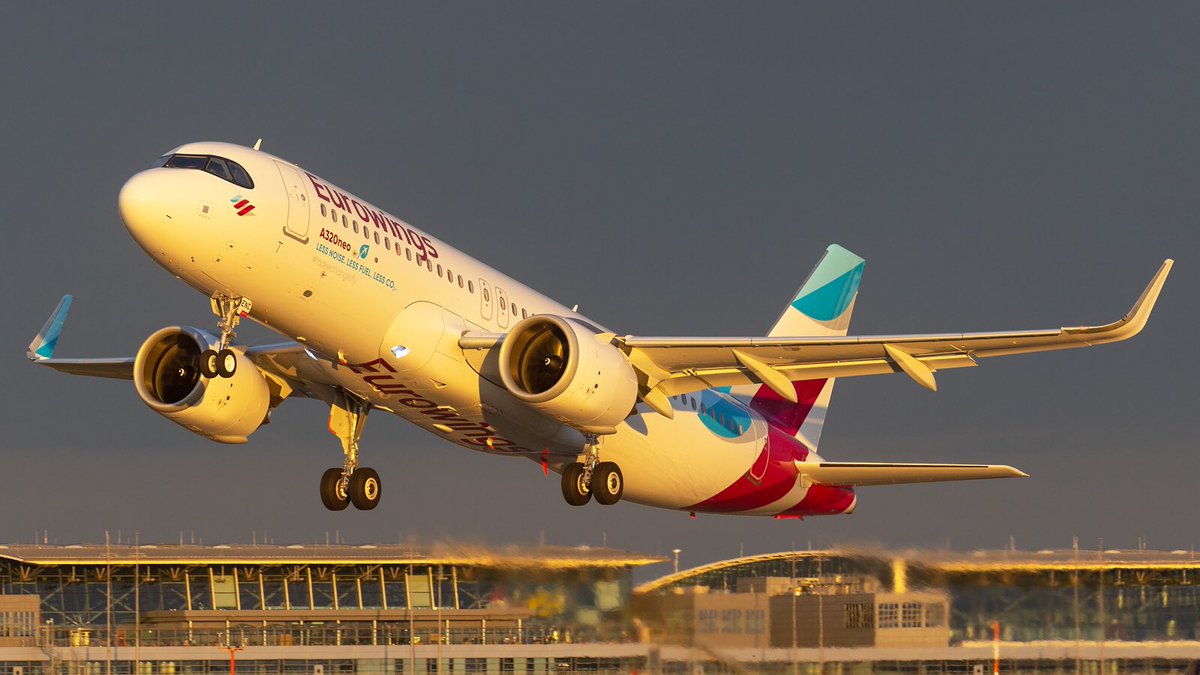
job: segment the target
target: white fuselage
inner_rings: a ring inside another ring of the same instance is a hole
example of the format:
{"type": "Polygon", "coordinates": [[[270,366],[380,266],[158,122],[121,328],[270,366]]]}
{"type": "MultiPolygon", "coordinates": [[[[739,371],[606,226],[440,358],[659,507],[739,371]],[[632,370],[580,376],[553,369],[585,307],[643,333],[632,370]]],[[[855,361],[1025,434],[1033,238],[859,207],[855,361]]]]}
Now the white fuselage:
{"type": "MultiPolygon", "coordinates": [[[[527,315],[551,314],[589,321],[579,314],[321,178],[266,153],[225,143],[194,143],[172,151],[222,156],[242,164],[254,180],[251,190],[201,171],[153,168],[131,177],[120,197],[122,216],[135,239],[158,263],[202,293],[247,297],[254,303],[250,318],[305,345],[322,362],[325,380],[459,445],[488,453],[526,456],[556,468],[583,449],[583,435],[519,402],[501,384],[482,377],[457,343],[464,332],[503,333],[527,315]]],[[[637,412],[601,441],[604,460],[618,462],[625,476],[624,499],[665,508],[775,514],[797,508],[809,490],[785,467],[814,454],[785,435],[772,435],[770,425],[736,398],[712,390],[670,400],[676,414],[672,420],[639,405],[637,412]],[[747,481],[746,476],[765,455],[774,468],[747,481]],[[738,494],[713,502],[718,493],[732,490],[738,494]]]]}

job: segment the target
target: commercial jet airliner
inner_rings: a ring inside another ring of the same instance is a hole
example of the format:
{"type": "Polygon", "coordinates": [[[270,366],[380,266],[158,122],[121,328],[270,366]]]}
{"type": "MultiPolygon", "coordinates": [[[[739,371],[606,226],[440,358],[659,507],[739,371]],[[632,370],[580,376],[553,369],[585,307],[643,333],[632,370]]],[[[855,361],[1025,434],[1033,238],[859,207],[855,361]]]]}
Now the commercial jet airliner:
{"type": "Polygon", "coordinates": [[[327,509],[373,509],[382,495],[378,472],[360,465],[360,440],[369,411],[393,413],[455,444],[490,454],[526,457],[561,475],[562,494],[569,504],[632,502],[682,511],[797,517],[853,512],[856,486],[1024,476],[1013,467],[997,465],[830,462],[816,453],[835,378],[899,373],[932,391],[939,370],[976,366],[980,358],[1096,345],[1130,338],[1144,327],[1173,262],[1166,259],[1127,316],[1106,326],[956,334],[847,336],[865,261],[845,248],[831,244],[765,337],[643,337],[619,334],[556,302],[309,171],[258,149],[213,141],[179,146],[127,181],[119,194],[119,212],[131,236],[160,266],[212,300],[216,330],[171,325],[150,334],[132,358],[68,359],[53,356],[72,298],[66,295],[28,349],[31,361],[66,373],[132,380],[137,394],[152,410],[195,433],[223,443],[244,443],[288,397],[317,399],[330,407],[329,429],[341,442],[343,462],[320,477],[320,496],[327,509]],[[236,327],[246,317],[287,337],[279,344],[247,346],[234,341],[236,327]]]}

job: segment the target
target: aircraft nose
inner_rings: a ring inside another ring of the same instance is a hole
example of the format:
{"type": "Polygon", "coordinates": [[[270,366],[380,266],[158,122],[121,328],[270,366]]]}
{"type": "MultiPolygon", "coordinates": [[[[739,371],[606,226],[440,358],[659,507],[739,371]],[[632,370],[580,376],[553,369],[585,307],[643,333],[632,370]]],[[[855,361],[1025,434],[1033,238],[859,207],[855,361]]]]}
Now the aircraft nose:
{"type": "Polygon", "coordinates": [[[166,205],[166,196],[161,169],[150,169],[138,173],[128,179],[120,191],[118,199],[119,212],[129,232],[141,245],[146,246],[156,231],[162,228],[164,220],[171,217],[166,205]]]}

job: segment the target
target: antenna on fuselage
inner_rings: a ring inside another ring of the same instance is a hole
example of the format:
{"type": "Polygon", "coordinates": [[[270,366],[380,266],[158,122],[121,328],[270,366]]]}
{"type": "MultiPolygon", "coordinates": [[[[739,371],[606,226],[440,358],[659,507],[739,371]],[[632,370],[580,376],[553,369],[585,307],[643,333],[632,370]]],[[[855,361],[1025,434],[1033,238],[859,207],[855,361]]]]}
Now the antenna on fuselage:
{"type": "Polygon", "coordinates": [[[260,138],[256,141],[256,142],[253,147],[253,149],[257,151],[261,149],[262,140],[264,139],[260,138]]]}

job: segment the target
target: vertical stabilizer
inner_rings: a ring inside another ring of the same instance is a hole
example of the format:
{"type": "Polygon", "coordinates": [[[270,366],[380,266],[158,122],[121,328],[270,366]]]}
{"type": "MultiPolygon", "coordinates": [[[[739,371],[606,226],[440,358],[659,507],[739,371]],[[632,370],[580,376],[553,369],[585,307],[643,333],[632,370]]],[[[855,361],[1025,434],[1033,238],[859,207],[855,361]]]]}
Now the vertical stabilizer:
{"type": "MultiPolygon", "coordinates": [[[[772,337],[843,336],[847,334],[865,263],[861,257],[834,243],[827,250],[768,333],[772,337]]],[[[792,404],[764,385],[733,386],[731,393],[744,401],[776,427],[794,436],[812,450],[816,451],[832,392],[834,379],[792,382],[799,401],[792,404]]]]}

